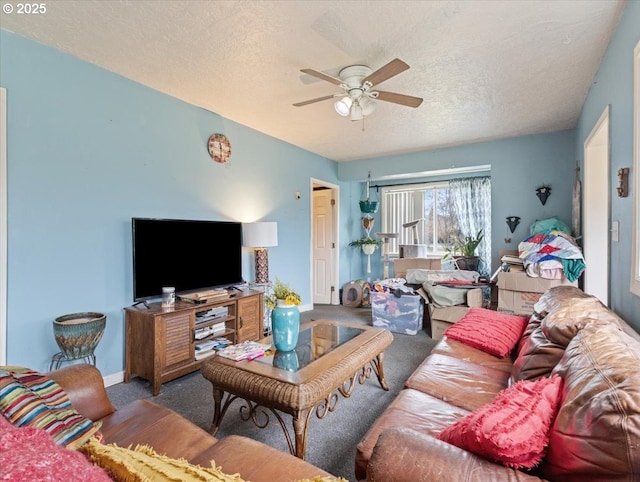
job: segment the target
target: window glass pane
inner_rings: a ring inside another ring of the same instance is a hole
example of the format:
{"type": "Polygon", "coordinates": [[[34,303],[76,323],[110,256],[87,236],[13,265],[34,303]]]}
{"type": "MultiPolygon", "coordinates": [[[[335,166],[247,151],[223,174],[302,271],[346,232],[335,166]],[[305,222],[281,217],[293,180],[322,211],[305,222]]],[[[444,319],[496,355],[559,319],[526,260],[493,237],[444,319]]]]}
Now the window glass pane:
{"type": "Polygon", "coordinates": [[[432,189],[426,191],[424,197],[424,209],[423,214],[424,220],[419,227],[421,227],[421,243],[427,245],[427,249],[429,253],[434,252],[434,229],[436,225],[435,209],[434,204],[434,190],[432,189]]]}
{"type": "Polygon", "coordinates": [[[449,187],[439,189],[437,198],[438,216],[437,246],[439,252],[445,252],[451,243],[451,239],[455,238],[460,234],[459,225],[455,212],[453,201],[449,187]]]}

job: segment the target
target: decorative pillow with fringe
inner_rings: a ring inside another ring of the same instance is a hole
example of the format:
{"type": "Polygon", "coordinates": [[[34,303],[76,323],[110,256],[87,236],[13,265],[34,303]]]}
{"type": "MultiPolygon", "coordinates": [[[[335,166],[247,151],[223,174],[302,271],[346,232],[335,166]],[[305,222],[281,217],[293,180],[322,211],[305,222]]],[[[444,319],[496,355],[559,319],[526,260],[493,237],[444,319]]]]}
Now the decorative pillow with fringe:
{"type": "Polygon", "coordinates": [[[551,378],[541,378],[535,381],[521,381],[512,386],[501,391],[493,401],[454,423],[437,435],[439,439],[486,458],[503,464],[508,467],[530,469],[537,465],[544,457],[549,440],[549,433],[558,410],[562,391],[562,379],[554,374],[551,378]]]}
{"type": "MultiPolygon", "coordinates": [[[[98,440],[93,438],[80,449],[86,454],[93,463],[106,470],[113,479],[117,482],[174,482],[178,480],[185,482],[246,482],[237,474],[225,474],[215,464],[215,460],[211,461],[211,469],[189,463],[184,459],[175,459],[156,453],[151,447],[138,445],[133,449],[123,448],[113,444],[104,445],[98,440]]],[[[322,477],[302,480],[297,482],[347,482],[347,480],[322,477]]]]}
{"type": "Polygon", "coordinates": [[[31,427],[43,429],[50,435],[57,444],[70,449],[75,449],[84,443],[100,430],[101,422],[93,422],[79,414],[73,407],[66,393],[55,381],[46,376],[28,368],[13,366],[1,366],[0,371],[0,411],[4,417],[17,427],[31,427]]]}

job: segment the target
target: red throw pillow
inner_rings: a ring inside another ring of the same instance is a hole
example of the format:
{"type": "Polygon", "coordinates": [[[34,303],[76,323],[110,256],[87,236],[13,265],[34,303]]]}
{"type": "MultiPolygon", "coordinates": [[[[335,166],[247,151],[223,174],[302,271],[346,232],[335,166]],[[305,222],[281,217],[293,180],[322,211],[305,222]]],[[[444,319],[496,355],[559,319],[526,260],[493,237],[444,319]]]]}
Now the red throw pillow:
{"type": "Polygon", "coordinates": [[[483,308],[470,308],[464,317],[445,331],[444,335],[450,338],[499,357],[507,357],[514,348],[522,335],[528,321],[527,317],[506,314],[483,308]]]}
{"type": "Polygon", "coordinates": [[[0,414],[0,463],[3,481],[13,482],[36,481],[61,482],[75,481],[112,482],[106,471],[94,465],[80,452],[66,449],[57,445],[51,437],[45,430],[32,427],[15,427],[0,414]]]}
{"type": "Polygon", "coordinates": [[[561,397],[562,379],[556,374],[549,378],[543,378],[533,381],[524,380],[500,392],[492,402],[478,409],[447,428],[438,435],[439,439],[480,456],[503,464],[508,467],[530,469],[539,463],[544,457],[549,440],[549,433],[559,407],[561,397]]]}

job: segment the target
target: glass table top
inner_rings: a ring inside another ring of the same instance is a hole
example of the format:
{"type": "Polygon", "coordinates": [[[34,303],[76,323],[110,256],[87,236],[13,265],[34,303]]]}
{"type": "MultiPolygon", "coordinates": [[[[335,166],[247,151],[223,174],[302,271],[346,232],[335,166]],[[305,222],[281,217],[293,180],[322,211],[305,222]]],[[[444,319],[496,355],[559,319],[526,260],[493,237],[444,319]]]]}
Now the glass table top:
{"type": "Polygon", "coordinates": [[[338,325],[324,324],[313,325],[300,330],[298,341],[295,349],[288,352],[276,351],[273,356],[265,356],[257,359],[254,361],[266,364],[288,371],[295,372],[334,350],[343,344],[359,335],[365,331],[364,329],[338,325]]]}

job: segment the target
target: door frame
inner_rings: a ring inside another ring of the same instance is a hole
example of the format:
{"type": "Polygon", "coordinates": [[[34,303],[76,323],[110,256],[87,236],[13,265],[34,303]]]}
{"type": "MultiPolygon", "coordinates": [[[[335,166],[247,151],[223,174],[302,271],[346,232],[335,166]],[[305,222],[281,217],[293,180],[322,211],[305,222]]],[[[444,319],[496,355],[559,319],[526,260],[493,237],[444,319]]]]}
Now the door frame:
{"type": "Polygon", "coordinates": [[[7,111],[6,88],[0,87],[0,365],[6,365],[8,344],[7,333],[7,291],[8,273],[7,264],[8,260],[7,239],[8,225],[7,221],[8,207],[7,155],[7,111]]]}
{"type": "MultiPolygon", "coordinates": [[[[611,171],[611,137],[610,106],[607,105],[585,140],[583,147],[583,164],[585,181],[583,187],[583,225],[582,229],[583,239],[583,249],[588,247],[587,233],[586,229],[587,225],[586,219],[588,215],[585,201],[590,191],[593,192],[593,186],[588,184],[587,179],[587,159],[590,149],[603,146],[591,144],[602,132],[606,133],[606,175],[599,188],[603,188],[605,192],[606,214],[605,226],[600,226],[606,234],[607,240],[606,244],[607,248],[607,252],[604,258],[606,265],[606,275],[604,279],[606,283],[606,299],[601,299],[604,305],[609,305],[611,279],[610,281],[611,247],[610,227],[611,221],[611,191],[610,187],[611,171]],[[605,131],[601,130],[606,127],[605,131]]],[[[587,283],[589,275],[589,271],[585,271],[585,278],[584,282],[585,292],[588,288],[587,283]]],[[[587,270],[590,261],[586,259],[587,263],[587,270]]]]}
{"type": "Polygon", "coordinates": [[[332,252],[332,261],[333,271],[331,275],[331,284],[334,288],[331,297],[330,305],[335,305],[339,304],[339,245],[339,211],[340,201],[339,203],[340,190],[339,186],[335,184],[315,178],[310,178],[309,196],[310,210],[310,275],[309,280],[310,284],[310,288],[309,292],[313,294],[314,266],[314,255],[313,242],[314,244],[313,219],[314,214],[313,205],[313,197],[314,185],[318,185],[332,190],[332,197],[335,201],[332,212],[332,223],[331,225],[335,246],[332,252]]]}

